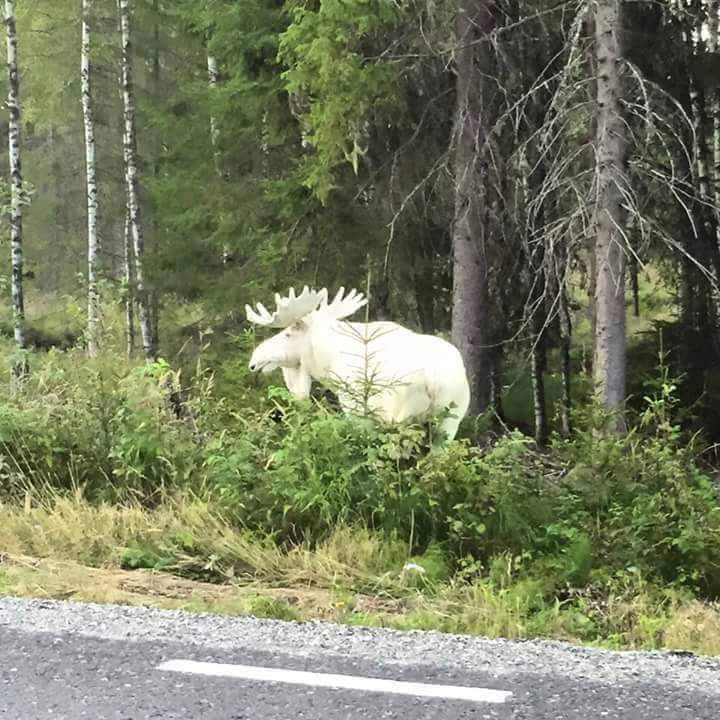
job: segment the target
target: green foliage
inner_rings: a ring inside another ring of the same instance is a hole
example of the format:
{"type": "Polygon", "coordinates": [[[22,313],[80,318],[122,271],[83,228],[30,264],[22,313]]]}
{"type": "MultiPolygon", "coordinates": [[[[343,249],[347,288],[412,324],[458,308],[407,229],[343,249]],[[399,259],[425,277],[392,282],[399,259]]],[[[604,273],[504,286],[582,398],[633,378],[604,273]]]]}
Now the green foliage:
{"type": "MultiPolygon", "coordinates": [[[[183,389],[187,416],[178,419],[167,392],[179,379],[164,362],[134,367],[118,360],[78,361],[78,353],[52,351],[17,394],[0,402],[1,473],[3,494],[10,497],[40,486],[70,489],[80,486],[94,500],[134,497],[150,506],[179,490],[190,489],[234,525],[272,538],[286,549],[300,542],[321,545],[342,526],[367,528],[404,547],[404,557],[395,560],[398,573],[407,559],[404,583],[429,590],[456,573],[470,583],[484,577],[500,588],[526,583],[543,599],[576,589],[612,583],[624,573],[637,572],[649,581],[712,596],[720,592],[720,501],[714,480],[695,462],[694,451],[674,429],[672,384],[666,375],[657,395],[649,395],[640,425],[621,437],[598,434],[590,417],[567,439],[555,438],[546,454],[539,454],[527,437],[512,431],[481,447],[462,439],[430,450],[426,428],[411,426],[390,427],[338,413],[323,401],[294,402],[285,390],[270,385],[264,400],[260,394],[244,396],[242,412],[217,395],[210,376],[200,370],[183,389]]],[[[193,531],[166,539],[154,546],[134,545],[123,561],[130,567],[159,567],[168,559],[199,552],[198,539],[193,531]]],[[[214,578],[212,558],[185,571],[214,578]]]]}
{"type": "Polygon", "coordinates": [[[296,621],[301,619],[300,615],[290,604],[287,600],[280,598],[276,598],[269,596],[259,596],[252,601],[250,608],[250,612],[253,616],[288,621],[296,621]]]}
{"type": "Polygon", "coordinates": [[[42,366],[35,369],[19,393],[6,399],[0,407],[0,442],[6,471],[0,481],[5,491],[11,493],[45,483],[55,487],[83,486],[90,497],[116,499],[128,493],[138,493],[147,498],[161,495],[167,485],[180,486],[191,477],[196,451],[189,432],[171,415],[166,396],[156,378],[144,368],[132,368],[123,363],[105,358],[92,363],[81,359],[80,351],[60,352],[51,350],[42,366]]]}
{"type": "Polygon", "coordinates": [[[165,569],[174,565],[174,559],[160,556],[153,552],[139,548],[126,548],[121,559],[120,567],[124,569],[151,569],[160,570],[165,569]]]}
{"type": "Polygon", "coordinates": [[[316,153],[305,161],[305,183],[324,201],[333,187],[333,169],[340,163],[350,163],[356,174],[362,157],[368,152],[362,126],[371,110],[381,113],[390,109],[397,89],[394,83],[395,73],[391,66],[369,59],[363,51],[384,30],[398,21],[401,13],[400,6],[385,0],[355,0],[349,2],[326,0],[319,3],[290,3],[291,23],[280,38],[279,56],[289,66],[282,75],[288,92],[302,98],[312,98],[303,121],[307,125],[307,140],[315,147],[316,153]]]}

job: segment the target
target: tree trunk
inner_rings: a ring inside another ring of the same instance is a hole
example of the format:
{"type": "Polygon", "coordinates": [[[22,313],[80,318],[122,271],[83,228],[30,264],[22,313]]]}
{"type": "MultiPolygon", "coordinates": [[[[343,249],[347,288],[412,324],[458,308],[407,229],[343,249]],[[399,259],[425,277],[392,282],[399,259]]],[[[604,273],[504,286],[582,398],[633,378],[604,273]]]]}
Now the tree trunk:
{"type": "Polygon", "coordinates": [[[152,330],[148,293],[145,284],[144,261],[144,239],[138,194],[139,186],[137,163],[137,146],[134,91],[132,72],[132,58],[129,5],[128,0],[117,0],[120,19],[122,54],[121,65],[121,80],[124,110],[125,138],[124,156],[125,160],[125,175],[127,190],[127,201],[134,254],[135,286],[143,348],[146,360],[151,361],[155,360],[157,351],[152,330]]]}
{"type": "MultiPolygon", "coordinates": [[[[716,244],[720,248],[720,189],[720,92],[715,84],[710,94],[710,123],[712,127],[712,169],[710,175],[713,182],[714,193],[716,244]]],[[[719,49],[718,40],[720,0],[709,0],[707,5],[708,19],[708,50],[715,60],[719,49]]]]}
{"type": "Polygon", "coordinates": [[[546,271],[546,265],[551,265],[545,233],[545,208],[542,202],[530,214],[529,207],[531,197],[539,197],[545,176],[543,159],[537,159],[532,147],[529,153],[526,148],[519,152],[513,174],[518,180],[515,184],[516,202],[520,215],[524,220],[526,237],[525,252],[530,273],[530,290],[524,307],[525,321],[530,330],[530,375],[534,415],[534,435],[537,446],[545,446],[548,436],[548,425],[544,378],[547,356],[546,349],[546,297],[553,278],[546,271]]]}
{"type": "Polygon", "coordinates": [[[625,292],[626,259],[624,242],[621,229],[625,227],[622,205],[626,151],[625,127],[622,115],[623,86],[621,65],[622,61],[622,0],[597,0],[595,8],[595,54],[597,63],[596,198],[593,220],[595,267],[595,340],[593,370],[596,398],[606,409],[617,414],[617,430],[624,426],[622,414],[625,397],[626,373],[625,292]]]}
{"type": "MultiPolygon", "coordinates": [[[[220,133],[216,117],[211,112],[210,117],[210,133],[216,173],[221,180],[226,177],[226,170],[224,166],[224,161],[220,144],[220,133]]],[[[216,58],[208,48],[207,58],[208,83],[211,95],[212,95],[220,80],[220,74],[216,58]]],[[[224,265],[228,265],[231,261],[231,255],[228,247],[224,245],[222,251],[222,261],[224,265]]]]}
{"type": "MultiPolygon", "coordinates": [[[[538,446],[544,446],[547,440],[548,432],[548,423],[546,410],[544,376],[546,360],[544,335],[541,328],[536,327],[534,334],[534,341],[531,354],[531,378],[534,414],[534,437],[538,446]]],[[[542,317],[539,322],[534,324],[542,326],[542,317]]]]}
{"type": "Polygon", "coordinates": [[[496,348],[489,353],[489,407],[493,409],[497,419],[502,419],[504,415],[503,409],[502,392],[502,381],[501,370],[503,357],[502,348],[496,348]]]}
{"type": "MultiPolygon", "coordinates": [[[[709,93],[709,107],[708,130],[713,131],[708,143],[709,180],[712,186],[711,199],[714,205],[711,215],[714,234],[713,256],[717,267],[715,274],[717,282],[720,283],[720,93],[716,82],[711,82],[709,93]]],[[[720,0],[709,0],[707,4],[708,20],[708,50],[711,55],[712,62],[717,62],[718,44],[718,30],[720,6],[720,0]]],[[[716,353],[720,350],[720,288],[716,287],[711,288],[714,300],[714,315],[715,331],[713,335],[716,353]]]]}
{"type": "Polygon", "coordinates": [[[561,408],[561,432],[566,438],[571,432],[571,412],[572,408],[571,391],[571,317],[564,278],[561,278],[558,284],[559,290],[559,318],[560,340],[561,379],[562,385],[561,408]]]}
{"type": "Polygon", "coordinates": [[[18,358],[13,362],[12,375],[16,381],[22,380],[29,371],[28,361],[25,354],[26,342],[23,283],[23,185],[21,155],[21,115],[16,23],[16,0],[5,0],[5,17],[7,52],[8,86],[7,106],[9,111],[8,136],[11,196],[10,216],[11,264],[12,269],[11,288],[14,334],[15,343],[18,350],[18,358]]]}
{"type": "Polygon", "coordinates": [[[135,351],[135,329],[134,306],[133,277],[132,259],[133,254],[130,221],[129,213],[126,208],[124,228],[123,246],[124,248],[124,273],[125,295],[125,310],[126,342],[127,356],[130,360],[134,355],[135,351]]]}
{"type": "MultiPolygon", "coordinates": [[[[711,144],[708,140],[709,123],[706,111],[706,95],[701,84],[701,78],[696,76],[691,78],[691,104],[695,134],[696,145],[694,149],[697,160],[696,167],[700,198],[703,204],[701,210],[703,226],[710,241],[715,242],[715,220],[709,206],[714,201],[714,195],[711,189],[713,163],[711,149],[711,144]]],[[[698,53],[702,55],[702,50],[698,49],[698,53]]]]}
{"type": "Polygon", "coordinates": [[[455,54],[456,76],[456,112],[454,132],[454,153],[455,201],[453,231],[453,284],[452,341],[462,354],[471,388],[470,414],[477,414],[486,410],[490,402],[491,376],[488,330],[490,316],[489,277],[489,239],[484,220],[486,197],[484,169],[481,163],[486,127],[482,113],[482,44],[495,25],[495,0],[462,0],[456,22],[457,47],[455,54]]]}
{"type": "Polygon", "coordinates": [[[532,314],[528,319],[532,330],[531,337],[531,380],[534,414],[534,437],[538,446],[544,446],[548,436],[548,425],[544,377],[546,366],[546,319],[544,297],[546,290],[546,281],[543,267],[545,263],[544,246],[540,242],[530,257],[530,265],[534,277],[531,281],[533,285],[529,300],[529,310],[532,314]]]}
{"type": "MultiPolygon", "coordinates": [[[[153,0],[153,15],[154,19],[152,71],[153,91],[156,99],[160,97],[161,77],[160,36],[160,22],[159,18],[160,8],[159,0],[153,0]]],[[[159,348],[160,338],[160,327],[159,323],[160,307],[158,286],[154,282],[150,295],[151,319],[152,331],[155,347],[159,348]]],[[[157,215],[157,208],[154,210],[152,224],[153,229],[152,240],[152,254],[156,268],[159,252],[159,237],[160,233],[157,215]]],[[[160,159],[162,151],[162,142],[157,138],[153,166],[153,177],[157,180],[160,174],[160,159]]]]}
{"type": "MultiPolygon", "coordinates": [[[[216,118],[212,112],[210,118],[210,134],[216,171],[219,177],[223,177],[223,167],[222,156],[219,144],[219,131],[216,118]]],[[[219,81],[219,71],[216,58],[208,50],[207,55],[207,60],[208,82],[211,94],[217,86],[219,81]]]]}
{"type": "MultiPolygon", "coordinates": [[[[720,314],[720,296],[716,286],[720,278],[720,251],[717,238],[718,226],[716,214],[712,208],[715,197],[712,182],[714,173],[712,141],[709,132],[711,126],[707,113],[708,94],[705,74],[702,70],[706,49],[701,33],[704,26],[704,15],[699,14],[685,27],[684,36],[690,61],[690,97],[694,128],[694,143],[695,171],[699,201],[695,207],[699,230],[695,257],[707,268],[711,275],[709,294],[702,292],[698,298],[697,311],[698,325],[701,331],[717,342],[718,334],[718,318],[720,314]],[[693,32],[697,32],[697,38],[693,38],[693,32]]],[[[708,285],[700,273],[698,279],[701,289],[708,285]]],[[[697,270],[693,268],[693,274],[698,275],[697,270]]]]}
{"type": "Polygon", "coordinates": [[[636,318],[640,317],[639,281],[639,271],[637,258],[633,255],[630,262],[631,286],[633,305],[633,313],[636,318]]]}
{"type": "Polygon", "coordinates": [[[263,178],[265,179],[269,178],[270,172],[270,166],[269,162],[270,158],[270,135],[269,114],[267,110],[263,110],[261,117],[261,173],[263,178]]]}
{"type": "Polygon", "coordinates": [[[431,239],[426,233],[420,240],[418,250],[413,256],[414,267],[413,272],[413,289],[418,317],[422,332],[429,334],[435,334],[436,330],[435,315],[435,291],[434,251],[431,239]]]}
{"type": "Polygon", "coordinates": [[[88,269],[87,274],[87,349],[89,357],[95,357],[99,350],[99,306],[98,283],[99,248],[97,229],[98,197],[96,174],[95,132],[91,78],[91,42],[90,15],[92,8],[92,0],[82,0],[81,55],[81,93],[84,129],[86,165],[88,269]]]}

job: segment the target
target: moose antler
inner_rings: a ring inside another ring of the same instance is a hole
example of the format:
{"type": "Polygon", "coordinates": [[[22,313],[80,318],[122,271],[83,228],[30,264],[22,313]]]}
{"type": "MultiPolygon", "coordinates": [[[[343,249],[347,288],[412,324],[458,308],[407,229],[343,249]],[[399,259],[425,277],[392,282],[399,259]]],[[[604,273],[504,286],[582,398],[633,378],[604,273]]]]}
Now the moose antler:
{"type": "Polygon", "coordinates": [[[325,289],[319,291],[311,290],[306,285],[300,294],[296,296],[294,288],[290,289],[287,297],[281,297],[277,292],[275,296],[276,310],[271,314],[262,303],[257,303],[257,312],[249,305],[245,306],[247,319],[254,324],[268,327],[283,328],[288,327],[313,311],[320,305],[327,303],[327,290],[325,289]]]}
{"type": "Polygon", "coordinates": [[[364,295],[353,288],[344,298],[344,287],[340,287],[332,302],[328,304],[326,299],[321,309],[325,312],[329,313],[334,319],[340,320],[349,317],[368,302],[364,295]]]}

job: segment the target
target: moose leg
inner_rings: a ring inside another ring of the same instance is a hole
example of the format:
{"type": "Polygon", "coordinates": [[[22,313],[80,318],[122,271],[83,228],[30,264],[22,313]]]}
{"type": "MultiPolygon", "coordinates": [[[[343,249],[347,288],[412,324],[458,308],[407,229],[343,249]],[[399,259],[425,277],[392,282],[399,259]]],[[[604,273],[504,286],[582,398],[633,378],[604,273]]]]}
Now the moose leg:
{"type": "Polygon", "coordinates": [[[461,420],[461,419],[453,415],[451,415],[444,418],[439,425],[440,434],[443,438],[433,438],[433,444],[444,444],[445,442],[449,442],[453,440],[457,434],[461,420]]]}

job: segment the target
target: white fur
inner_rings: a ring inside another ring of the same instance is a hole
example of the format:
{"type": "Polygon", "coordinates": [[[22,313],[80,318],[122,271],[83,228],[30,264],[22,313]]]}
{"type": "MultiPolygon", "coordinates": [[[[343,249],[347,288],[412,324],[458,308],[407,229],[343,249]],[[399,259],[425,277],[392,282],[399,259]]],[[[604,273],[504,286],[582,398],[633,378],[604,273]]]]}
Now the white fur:
{"type": "Polygon", "coordinates": [[[365,406],[384,422],[397,423],[409,420],[426,421],[450,407],[450,416],[442,421],[441,428],[449,440],[455,437],[460,422],[468,410],[470,394],[465,368],[459,351],[450,343],[440,338],[416,333],[397,324],[389,322],[357,323],[338,320],[321,307],[259,345],[254,352],[249,363],[250,369],[268,372],[281,367],[286,385],[291,393],[298,398],[308,398],[312,380],[332,386],[345,413],[361,413],[365,406]],[[366,386],[373,389],[363,401],[363,390],[366,386]]]}

